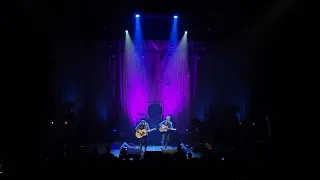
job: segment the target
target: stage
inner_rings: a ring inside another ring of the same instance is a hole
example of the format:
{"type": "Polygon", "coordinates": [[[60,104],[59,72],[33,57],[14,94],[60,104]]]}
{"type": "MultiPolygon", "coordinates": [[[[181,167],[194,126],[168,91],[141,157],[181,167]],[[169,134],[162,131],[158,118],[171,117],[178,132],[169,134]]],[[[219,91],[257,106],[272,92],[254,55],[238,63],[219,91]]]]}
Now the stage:
{"type": "MultiPolygon", "coordinates": [[[[117,157],[119,157],[121,147],[123,144],[123,142],[116,142],[112,143],[108,143],[90,144],[84,146],[86,147],[84,147],[87,152],[93,151],[94,148],[97,148],[98,152],[99,153],[103,153],[105,152],[105,148],[106,146],[110,146],[111,148],[111,153],[117,157]]],[[[161,146],[151,145],[149,146],[148,146],[146,151],[158,152],[162,151],[161,148],[161,146]]],[[[186,148],[186,152],[188,153],[190,152],[193,154],[193,158],[200,158],[201,154],[199,153],[194,153],[190,148],[186,148]]],[[[164,150],[165,154],[166,152],[170,153],[175,152],[176,148],[177,147],[172,146],[168,146],[166,150],[164,150]]],[[[131,149],[135,149],[138,150],[139,148],[139,146],[135,144],[129,143],[131,149]]]]}

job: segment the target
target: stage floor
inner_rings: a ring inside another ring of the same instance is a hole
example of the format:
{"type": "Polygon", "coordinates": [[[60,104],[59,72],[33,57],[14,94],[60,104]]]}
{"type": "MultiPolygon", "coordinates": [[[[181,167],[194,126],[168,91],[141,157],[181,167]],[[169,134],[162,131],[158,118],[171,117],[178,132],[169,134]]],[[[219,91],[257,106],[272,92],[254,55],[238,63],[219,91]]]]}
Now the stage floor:
{"type": "MultiPolygon", "coordinates": [[[[105,148],[106,146],[110,146],[111,148],[111,153],[115,155],[117,157],[119,157],[120,152],[120,148],[122,144],[123,143],[101,143],[99,144],[93,144],[85,145],[85,148],[87,151],[91,151],[95,148],[97,148],[99,153],[103,153],[105,152],[105,148]]],[[[151,146],[148,146],[146,151],[161,151],[161,146],[149,145],[151,146]]],[[[187,149],[187,153],[191,152],[193,154],[193,158],[200,158],[201,154],[199,153],[193,153],[191,149],[187,149]]],[[[134,145],[130,144],[131,147],[135,148],[139,148],[139,146],[134,145]]],[[[167,149],[176,149],[176,147],[168,146],[167,149]]]]}

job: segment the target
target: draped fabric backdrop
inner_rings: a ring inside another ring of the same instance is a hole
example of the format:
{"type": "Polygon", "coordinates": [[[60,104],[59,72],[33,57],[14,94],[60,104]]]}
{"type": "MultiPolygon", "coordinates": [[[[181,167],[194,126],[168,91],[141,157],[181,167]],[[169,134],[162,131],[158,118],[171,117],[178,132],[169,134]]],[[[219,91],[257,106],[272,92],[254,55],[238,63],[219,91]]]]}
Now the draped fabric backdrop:
{"type": "Polygon", "coordinates": [[[82,124],[99,126],[105,122],[113,122],[113,126],[130,125],[132,127],[142,117],[150,118],[153,123],[161,120],[167,115],[173,115],[175,126],[181,129],[188,127],[192,118],[196,118],[202,121],[214,120],[214,124],[221,125],[223,113],[232,109],[237,113],[238,119],[244,119],[248,114],[250,91],[250,87],[246,77],[246,66],[240,58],[226,52],[226,48],[222,48],[217,45],[195,42],[188,42],[188,49],[172,49],[167,41],[158,41],[148,40],[143,42],[144,46],[139,48],[143,55],[137,55],[133,57],[128,57],[124,41],[57,41],[53,52],[55,65],[52,70],[54,81],[54,113],[58,115],[64,102],[73,102],[74,110],[82,124]],[[158,117],[149,114],[157,113],[157,105],[161,108],[162,114],[158,117]]]}
{"type": "MultiPolygon", "coordinates": [[[[121,78],[120,83],[121,100],[122,106],[132,123],[135,124],[142,117],[146,117],[151,121],[156,121],[158,122],[164,119],[164,116],[169,115],[173,116],[176,121],[180,126],[184,127],[188,125],[190,104],[189,100],[190,98],[190,88],[189,83],[191,80],[191,73],[188,69],[188,57],[185,56],[188,49],[180,49],[170,48],[168,42],[163,42],[145,41],[143,46],[138,47],[138,51],[131,48],[133,52],[131,54],[129,46],[124,52],[123,57],[120,58],[120,74],[121,78]],[[157,113],[157,109],[161,109],[161,112],[157,113]]],[[[124,46],[119,42],[120,49],[124,46]]]]}

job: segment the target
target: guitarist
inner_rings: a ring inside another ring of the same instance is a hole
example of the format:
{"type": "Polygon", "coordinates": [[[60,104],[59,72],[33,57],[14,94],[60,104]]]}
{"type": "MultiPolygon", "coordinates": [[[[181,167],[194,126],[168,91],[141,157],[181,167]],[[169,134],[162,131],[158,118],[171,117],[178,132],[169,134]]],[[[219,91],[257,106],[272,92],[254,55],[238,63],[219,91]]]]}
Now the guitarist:
{"type": "MultiPolygon", "coordinates": [[[[169,130],[165,132],[162,132],[161,145],[161,149],[162,149],[164,145],[166,150],[166,148],[167,148],[169,140],[170,134],[170,130],[169,130]]],[[[171,116],[166,116],[166,119],[159,124],[160,128],[163,125],[167,126],[169,129],[173,128],[172,122],[169,120],[171,120],[171,116]]]]}
{"type": "MultiPolygon", "coordinates": [[[[147,122],[145,120],[141,120],[141,122],[137,125],[135,129],[136,131],[139,130],[145,129],[147,131],[149,130],[149,126],[147,122]]],[[[148,134],[144,136],[140,139],[140,149],[142,149],[143,144],[144,146],[144,148],[146,152],[148,140],[148,134]]]]}

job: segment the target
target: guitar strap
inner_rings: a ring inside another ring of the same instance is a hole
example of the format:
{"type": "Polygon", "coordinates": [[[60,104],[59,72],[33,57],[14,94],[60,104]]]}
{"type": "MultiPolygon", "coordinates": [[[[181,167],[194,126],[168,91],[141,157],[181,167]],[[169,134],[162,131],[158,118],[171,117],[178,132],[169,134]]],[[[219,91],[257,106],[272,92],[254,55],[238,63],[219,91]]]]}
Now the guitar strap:
{"type": "Polygon", "coordinates": [[[170,123],[168,122],[166,122],[166,126],[169,128],[171,128],[170,123]]]}

